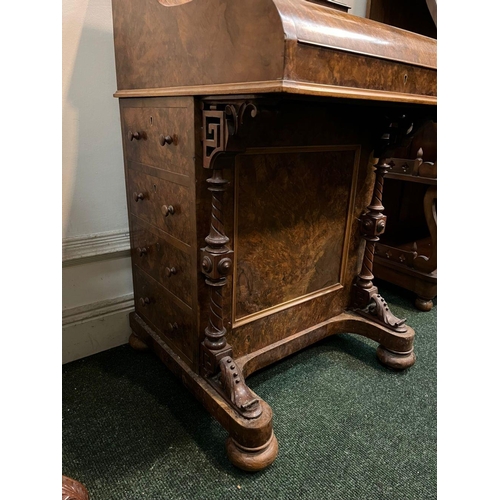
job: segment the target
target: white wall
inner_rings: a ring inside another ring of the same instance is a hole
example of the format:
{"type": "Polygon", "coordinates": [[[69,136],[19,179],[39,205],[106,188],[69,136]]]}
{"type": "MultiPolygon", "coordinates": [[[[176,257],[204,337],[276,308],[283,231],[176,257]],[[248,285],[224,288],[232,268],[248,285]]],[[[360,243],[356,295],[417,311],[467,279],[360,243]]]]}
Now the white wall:
{"type": "Polygon", "coordinates": [[[63,204],[62,210],[63,220],[63,362],[71,361],[126,342],[130,332],[127,321],[127,314],[132,308],[132,285],[130,259],[126,256],[129,245],[118,100],[112,97],[116,87],[112,26],[111,0],[63,0],[62,11],[63,59],[63,154],[62,158],[63,204]]]}

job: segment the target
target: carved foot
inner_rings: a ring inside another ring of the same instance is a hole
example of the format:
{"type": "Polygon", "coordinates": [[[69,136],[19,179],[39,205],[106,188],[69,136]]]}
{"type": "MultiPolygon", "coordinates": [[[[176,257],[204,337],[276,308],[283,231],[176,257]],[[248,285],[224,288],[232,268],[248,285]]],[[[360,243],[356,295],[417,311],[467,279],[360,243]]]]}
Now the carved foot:
{"type": "Polygon", "coordinates": [[[427,312],[431,310],[433,306],[433,301],[431,300],[420,297],[415,298],[415,307],[421,311],[427,312]]]}
{"type": "Polygon", "coordinates": [[[226,444],[226,450],[229,458],[232,464],[241,469],[247,471],[258,471],[263,469],[272,464],[276,457],[278,452],[278,442],[273,432],[271,438],[262,446],[254,448],[249,448],[242,446],[235,441],[232,437],[228,437],[226,444]]]}
{"type": "Polygon", "coordinates": [[[235,361],[228,355],[221,359],[219,364],[221,372],[220,375],[220,382],[223,392],[240,413],[246,418],[251,419],[259,417],[262,413],[262,408],[259,399],[255,397],[245,383],[244,377],[235,361]]]}
{"type": "Polygon", "coordinates": [[[129,344],[134,350],[139,351],[145,351],[149,349],[148,345],[133,332],[132,333],[129,338],[129,344]]]}
{"type": "Polygon", "coordinates": [[[376,293],[377,289],[374,286],[372,290],[368,290],[364,292],[369,294],[369,301],[367,306],[362,309],[358,309],[357,312],[370,319],[375,321],[392,330],[399,333],[407,332],[406,319],[398,319],[390,310],[388,305],[385,300],[380,294],[376,293]]]}
{"type": "Polygon", "coordinates": [[[411,351],[404,353],[399,353],[391,351],[380,345],[377,349],[376,353],[379,360],[382,364],[390,368],[397,370],[402,370],[411,367],[415,362],[416,358],[412,348],[411,351]]]}

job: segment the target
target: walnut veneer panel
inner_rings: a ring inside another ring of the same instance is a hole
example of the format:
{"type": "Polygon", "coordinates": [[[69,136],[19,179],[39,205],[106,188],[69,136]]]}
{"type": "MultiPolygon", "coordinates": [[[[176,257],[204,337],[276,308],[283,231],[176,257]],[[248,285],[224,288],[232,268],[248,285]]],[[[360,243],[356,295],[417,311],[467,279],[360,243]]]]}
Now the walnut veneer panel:
{"type": "Polygon", "coordinates": [[[372,57],[303,44],[299,43],[290,50],[294,57],[287,62],[287,75],[291,80],[310,81],[319,84],[384,92],[389,91],[400,94],[405,94],[417,96],[437,96],[437,85],[436,70],[372,57]]]}
{"type": "Polygon", "coordinates": [[[271,149],[264,153],[238,156],[235,192],[237,216],[235,234],[235,318],[236,322],[246,316],[290,301],[340,283],[349,202],[356,156],[355,150],[341,151],[299,152],[275,152],[271,149]]]}
{"type": "Polygon", "coordinates": [[[176,6],[164,6],[157,0],[113,0],[113,14],[115,53],[118,89],[139,89],[188,85],[273,80],[281,78],[283,69],[284,41],[280,18],[273,2],[269,0],[242,0],[234,1],[212,0],[196,0],[176,6]]]}

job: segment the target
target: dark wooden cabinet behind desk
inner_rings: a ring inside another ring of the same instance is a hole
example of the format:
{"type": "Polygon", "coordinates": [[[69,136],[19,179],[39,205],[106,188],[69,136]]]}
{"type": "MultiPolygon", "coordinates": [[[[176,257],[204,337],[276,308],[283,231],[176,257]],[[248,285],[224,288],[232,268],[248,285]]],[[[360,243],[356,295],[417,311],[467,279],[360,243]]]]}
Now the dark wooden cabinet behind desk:
{"type": "Polygon", "coordinates": [[[416,125],[435,112],[435,43],[429,39],[361,20],[317,2],[278,0],[190,0],[113,0],[118,90],[122,125],[134,282],[135,312],[131,314],[131,345],[137,348],[151,347],[228,431],[227,452],[232,463],[246,470],[260,470],[273,462],[279,449],[273,432],[271,408],[247,386],[246,376],[327,336],[341,332],[359,333],[379,342],[377,354],[382,363],[399,370],[414,364],[413,330],[392,313],[372,281],[374,246],[386,227],[381,201],[387,154],[404,138],[410,118],[416,125]],[[358,36],[367,32],[384,46],[358,36]],[[345,37],[335,37],[341,28],[345,37]]]}

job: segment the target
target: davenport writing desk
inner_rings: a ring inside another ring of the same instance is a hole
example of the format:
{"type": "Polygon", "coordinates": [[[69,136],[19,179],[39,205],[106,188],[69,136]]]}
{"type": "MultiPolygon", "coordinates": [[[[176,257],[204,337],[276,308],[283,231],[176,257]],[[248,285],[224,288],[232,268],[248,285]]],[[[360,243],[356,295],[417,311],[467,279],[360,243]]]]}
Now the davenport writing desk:
{"type": "Polygon", "coordinates": [[[393,314],[373,283],[374,247],[386,225],[382,202],[383,179],[392,148],[401,145],[436,109],[436,40],[350,15],[342,3],[326,0],[112,0],[117,79],[120,106],[132,251],[135,309],[130,318],[133,333],[129,344],[138,349],[150,347],[230,433],[225,447],[232,463],[245,470],[260,470],[273,462],[279,450],[272,426],[272,410],[245,383],[250,374],[328,336],[342,332],[364,335],[378,342],[377,357],[387,366],[401,370],[414,364],[413,330],[393,314]]]}

